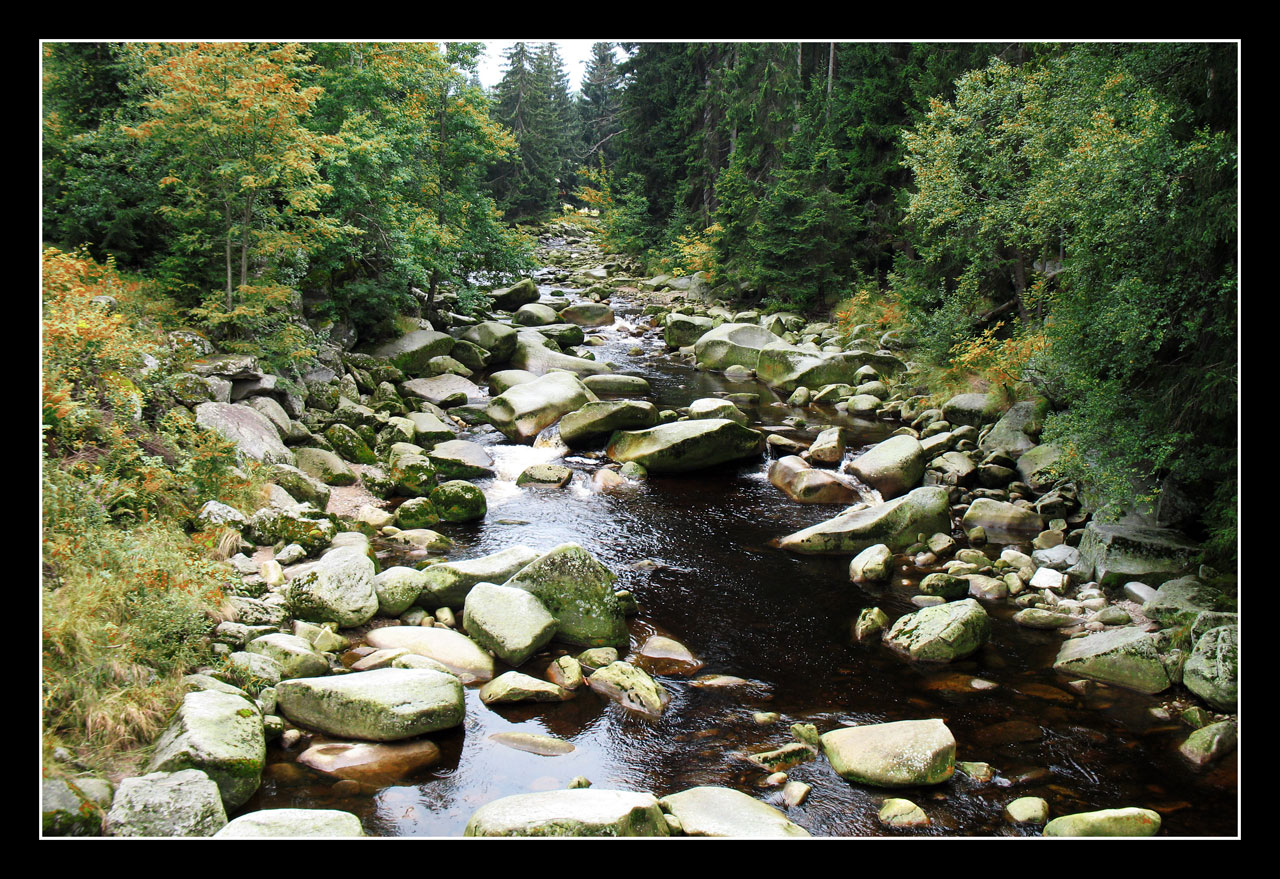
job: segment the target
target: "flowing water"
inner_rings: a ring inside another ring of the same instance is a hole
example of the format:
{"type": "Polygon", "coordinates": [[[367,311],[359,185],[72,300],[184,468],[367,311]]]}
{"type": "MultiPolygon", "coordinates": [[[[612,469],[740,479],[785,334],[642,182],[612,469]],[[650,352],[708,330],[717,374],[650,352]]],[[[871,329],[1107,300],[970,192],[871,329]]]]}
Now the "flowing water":
{"type": "MultiPolygon", "coordinates": [[[[584,688],[564,703],[485,707],[470,686],[464,725],[429,737],[442,751],[441,761],[385,788],[338,783],[295,762],[297,754],[272,744],[261,790],[242,810],[289,807],[336,808],[356,813],[371,836],[459,836],[476,808],[505,795],[563,788],[582,775],[596,787],[648,791],[661,796],[700,784],[732,786],[774,805],[815,836],[1013,836],[1039,833],[1005,823],[1001,808],[1017,796],[1041,796],[1052,814],[1127,806],[1151,807],[1163,815],[1162,836],[1230,836],[1238,832],[1235,755],[1206,770],[1193,769],[1176,752],[1190,729],[1153,712],[1163,699],[1106,687],[1082,696],[1050,668],[1062,635],[1019,627],[1010,620],[1013,607],[987,604],[993,623],[990,643],[974,657],[942,667],[912,665],[877,643],[855,643],[849,631],[861,608],[878,605],[891,620],[916,609],[909,601],[922,572],[900,564],[891,583],[879,589],[850,583],[847,557],[801,557],[773,548],[774,539],[835,515],[841,507],[794,504],[767,482],[765,460],[675,477],[655,477],[606,494],[591,490],[591,473],[603,463],[598,454],[568,453],[551,430],[531,446],[506,445],[495,431],[481,429],[463,436],[487,445],[498,466],[494,479],[478,481],[489,501],[486,519],[447,531],[457,544],[450,559],[472,558],[520,543],[540,550],[575,541],[599,558],[638,599],[640,611],[630,622],[633,649],[654,632],[678,639],[706,664],[693,675],[658,675],[672,699],[661,719],[640,718],[584,688]],[[957,739],[957,760],[987,762],[998,774],[984,783],[960,773],[939,787],[886,791],[843,782],[822,758],[790,769],[789,777],[813,786],[802,805],[784,806],[779,787],[764,787],[765,772],[743,758],[791,742],[791,723],[813,723],[821,733],[843,725],[942,717],[957,739]],[[879,825],[876,811],[889,795],[913,799],[932,819],[927,828],[899,831],[879,825]],[[550,461],[564,462],[574,470],[573,481],[562,490],[517,488],[514,479],[528,465],[550,461]],[[569,754],[548,757],[511,748],[489,737],[508,730],[556,736],[576,746],[569,754]],[[727,686],[700,686],[698,678],[711,673],[741,679],[727,686]],[[756,712],[778,712],[777,722],[758,724],[756,712]]],[[[635,305],[615,296],[616,325],[595,332],[607,341],[593,352],[620,372],[645,376],[660,410],[718,394],[748,392],[762,395],[752,426],[778,427],[786,416],[814,414],[790,409],[761,383],[734,383],[656,355],[663,350],[659,331],[645,331],[635,305]]],[[[893,424],[844,419],[867,445],[887,436],[893,424]]],[[[520,668],[539,677],[559,647],[520,668]]],[[[790,434],[810,440],[820,426],[790,434]]]]}

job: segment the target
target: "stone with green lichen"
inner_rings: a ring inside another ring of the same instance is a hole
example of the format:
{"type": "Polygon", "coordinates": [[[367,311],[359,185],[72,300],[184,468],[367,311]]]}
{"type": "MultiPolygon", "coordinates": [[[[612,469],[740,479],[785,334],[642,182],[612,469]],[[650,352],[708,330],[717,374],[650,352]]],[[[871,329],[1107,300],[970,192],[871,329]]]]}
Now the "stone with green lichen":
{"type": "Polygon", "coordinates": [[[466,595],[463,617],[463,625],[469,636],[479,644],[513,667],[518,667],[556,635],[557,621],[535,595],[523,589],[480,581],[466,595]]]}
{"type": "Polygon", "coordinates": [[[465,706],[462,685],[456,676],[426,669],[385,668],[338,676],[294,679],[282,682],[277,688],[279,708],[284,715],[298,725],[336,736],[375,741],[394,741],[454,727],[462,722],[465,706]]]}
{"type": "Polygon", "coordinates": [[[214,834],[214,838],[235,839],[281,838],[344,838],[365,836],[360,820],[356,815],[343,811],[328,809],[304,808],[280,808],[250,812],[235,818],[214,834]]]}
{"type": "Polygon", "coordinates": [[[344,460],[360,464],[375,464],[377,459],[373,451],[361,436],[351,427],[344,424],[334,424],[324,431],[324,436],[333,446],[335,450],[344,460]]]}
{"type": "Polygon", "coordinates": [[[861,509],[855,508],[826,521],[781,538],[779,545],[782,549],[803,553],[857,553],[876,544],[883,544],[892,551],[901,550],[916,542],[918,533],[930,534],[951,527],[947,490],[939,486],[923,486],[890,501],[861,509]]]}
{"type": "Polygon", "coordinates": [[[1182,684],[1213,707],[1222,711],[1235,711],[1237,706],[1238,672],[1238,627],[1234,625],[1212,628],[1198,639],[1182,671],[1182,684]]]}
{"type": "Polygon", "coordinates": [[[855,622],[853,629],[854,638],[859,641],[870,639],[881,633],[889,623],[887,616],[879,607],[863,608],[855,622]]]}
{"type": "Polygon", "coordinates": [[[624,609],[612,590],[616,576],[577,543],[566,543],[556,547],[515,574],[506,584],[529,592],[538,598],[558,623],[557,637],[567,643],[591,647],[626,647],[628,640],[624,609]]]}
{"type": "Polygon", "coordinates": [[[487,513],[487,504],[483,491],[471,483],[461,480],[451,480],[437,486],[429,495],[441,520],[447,522],[465,522],[483,519],[487,513]]]}
{"type": "Polygon", "coordinates": [[[940,596],[947,599],[956,599],[965,596],[969,590],[969,581],[941,572],[935,572],[927,575],[921,579],[918,588],[922,594],[940,596]]]}
{"type": "Polygon", "coordinates": [[[464,830],[464,837],[644,837],[670,835],[670,830],[657,800],[651,794],[590,788],[574,788],[566,790],[513,795],[490,802],[473,813],[464,830]]]}
{"type": "Polygon", "coordinates": [[[748,760],[771,772],[777,772],[784,771],[805,762],[810,762],[818,757],[818,749],[810,744],[800,743],[791,743],[773,751],[762,752],[750,755],[748,760]]]}
{"type": "Polygon", "coordinates": [[[572,471],[566,466],[555,464],[537,464],[527,468],[517,477],[516,484],[520,486],[530,485],[537,486],[563,487],[572,478],[572,471]]]}
{"type": "Polygon", "coordinates": [[[569,447],[580,447],[590,445],[593,441],[605,439],[616,430],[627,430],[642,429],[654,426],[658,419],[658,410],[651,402],[634,400],[608,400],[589,402],[564,416],[560,422],[560,436],[569,447]]]}
{"type": "Polygon", "coordinates": [[[103,807],[97,803],[83,792],[79,779],[42,777],[41,795],[42,834],[46,836],[96,836],[101,834],[103,820],[103,807]]]}
{"type": "Polygon", "coordinates": [[[411,530],[424,529],[441,521],[441,516],[430,497],[415,497],[407,500],[398,507],[396,513],[396,525],[404,530],[411,530]]]}
{"type": "Polygon", "coordinates": [[[523,702],[554,702],[563,701],[571,695],[567,690],[552,682],[514,671],[510,671],[502,674],[483,685],[479,692],[479,697],[484,705],[523,702]]]}
{"type": "Polygon", "coordinates": [[[426,455],[434,466],[439,479],[450,480],[461,480],[493,476],[494,461],[487,451],[479,444],[463,440],[448,440],[436,444],[426,455]]]}
{"type": "Polygon", "coordinates": [[[951,778],[955,769],[955,738],[942,720],[930,719],[865,725],[834,730],[821,736],[823,751],[836,773],[846,780],[883,787],[900,787],[939,784],[951,778]]]}
{"type": "Polygon", "coordinates": [[[541,553],[528,547],[516,545],[496,553],[472,559],[437,564],[424,569],[425,583],[417,603],[424,607],[435,608],[444,606],[462,608],[469,590],[480,582],[504,584],[514,575],[526,566],[540,557],[541,553]]]}
{"type": "Polygon", "coordinates": [[[254,639],[245,645],[245,652],[265,656],[276,661],[281,667],[281,679],[325,675],[329,670],[329,662],[316,651],[313,644],[304,638],[282,633],[272,633],[254,639]]]}
{"type": "Polygon", "coordinates": [[[1046,800],[1039,797],[1030,796],[1017,798],[1004,806],[1004,817],[1008,822],[1018,824],[1043,824],[1048,820],[1049,806],[1046,800]]]}
{"type": "Polygon", "coordinates": [[[882,582],[890,578],[892,570],[892,551],[883,544],[875,544],[864,549],[850,562],[849,573],[851,582],[882,582]]]}
{"type": "Polygon", "coordinates": [[[378,599],[374,587],[375,565],[366,554],[356,547],[344,547],[327,554],[312,569],[290,581],[284,593],[289,610],[297,618],[314,622],[336,622],[340,628],[359,626],[369,621],[378,612],[378,599]]]}
{"type": "Polygon", "coordinates": [[[1160,830],[1161,818],[1158,812],[1148,809],[1129,807],[1070,814],[1053,819],[1044,828],[1043,835],[1047,837],[1076,837],[1091,836],[1114,837],[1136,837],[1153,836],[1160,830]]]}
{"type": "Polygon", "coordinates": [[[643,430],[615,432],[610,438],[606,450],[610,459],[618,463],[637,462],[650,473],[682,473],[759,456],[764,448],[763,435],[732,420],[720,418],[700,418],[688,421],[663,424],[643,430]]]}
{"type": "Polygon", "coordinates": [[[379,606],[379,613],[386,616],[399,616],[415,603],[425,584],[425,576],[423,571],[403,566],[394,566],[376,574],[373,583],[379,606]]]}
{"type": "Polygon", "coordinates": [[[978,602],[971,598],[924,608],[898,619],[884,637],[889,646],[914,660],[934,662],[948,662],[968,656],[986,643],[990,633],[990,618],[978,602]]]}
{"type": "Polygon", "coordinates": [[[393,446],[388,477],[394,484],[396,493],[408,497],[417,497],[429,494],[437,486],[437,474],[436,465],[424,454],[411,453],[396,454],[393,446]]]}
{"type": "Polygon", "coordinates": [[[1209,763],[1234,750],[1237,744],[1237,721],[1233,719],[1209,724],[1194,731],[1180,747],[1179,752],[1193,764],[1202,765],[1209,763]]]}
{"type": "Polygon", "coordinates": [[[702,837],[757,838],[804,838],[809,836],[808,832],[790,820],[777,809],[746,794],[730,788],[715,786],[698,786],[664,797],[660,800],[662,808],[677,819],[684,835],[702,837]]]}
{"type": "Polygon", "coordinates": [[[261,714],[255,704],[240,696],[209,690],[187,693],[173,719],[159,739],[147,768],[147,772],[175,772],[185,769],[197,769],[206,774],[217,785],[226,808],[233,809],[245,803],[259,787],[266,754],[261,714]]]}
{"type": "Polygon", "coordinates": [[[989,781],[993,779],[995,775],[993,768],[988,764],[984,762],[970,761],[957,761],[956,767],[966,775],[976,781],[983,782],[989,781]]]}
{"type": "Polygon", "coordinates": [[[821,736],[817,731],[816,726],[811,723],[796,723],[791,725],[790,730],[793,736],[798,742],[818,748],[822,746],[821,736]]]}
{"type": "Polygon", "coordinates": [[[894,827],[908,827],[925,826],[929,824],[930,820],[920,807],[911,801],[900,798],[890,798],[884,802],[878,813],[878,820],[887,825],[894,827]]]}
{"type": "Polygon", "coordinates": [[[114,837],[210,837],[227,824],[226,809],[219,786],[202,771],[191,767],[170,772],[156,771],[122,780],[107,815],[106,826],[108,834],[114,837]]]}
{"type": "Polygon", "coordinates": [[[272,545],[280,542],[299,544],[309,554],[313,554],[329,544],[338,531],[333,521],[321,514],[274,508],[265,508],[257,511],[249,519],[249,537],[262,545],[272,545]]]}
{"type": "Polygon", "coordinates": [[[1054,663],[1055,670],[1077,677],[1083,677],[1149,693],[1158,693],[1172,685],[1161,659],[1156,640],[1149,634],[1135,628],[1117,628],[1096,633],[1064,642],[1054,663]]]}
{"type": "Polygon", "coordinates": [[[1143,614],[1169,628],[1194,623],[1200,615],[1206,612],[1230,612],[1234,609],[1229,598],[1216,589],[1204,583],[1194,576],[1188,576],[1166,581],[1160,586],[1155,596],[1143,604],[1143,614]]]}
{"type": "Polygon", "coordinates": [[[591,689],[638,713],[655,718],[661,715],[670,700],[667,690],[643,670],[627,662],[616,661],[594,671],[585,681],[591,689]]]}

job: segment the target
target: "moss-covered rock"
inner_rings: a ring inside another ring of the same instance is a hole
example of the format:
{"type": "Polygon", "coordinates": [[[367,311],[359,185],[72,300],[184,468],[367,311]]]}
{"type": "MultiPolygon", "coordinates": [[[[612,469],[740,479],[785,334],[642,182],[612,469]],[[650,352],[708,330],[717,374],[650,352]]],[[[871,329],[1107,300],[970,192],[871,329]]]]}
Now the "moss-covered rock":
{"type": "Polygon", "coordinates": [[[671,835],[658,802],[651,794],[590,788],[513,795],[490,802],[476,811],[465,826],[464,835],[470,837],[659,837],[671,835]]]}
{"type": "Polygon", "coordinates": [[[608,440],[607,453],[611,460],[621,463],[635,461],[652,474],[687,472],[725,463],[759,457],[765,447],[763,434],[726,419],[700,419],[663,424],[642,431],[618,431],[608,440]]]}
{"type": "Polygon", "coordinates": [[[1126,627],[1094,633],[1083,638],[1064,641],[1054,662],[1054,668],[1064,673],[1125,687],[1147,693],[1157,693],[1169,688],[1171,682],[1154,640],[1151,635],[1139,629],[1126,627]]]}
{"type": "Polygon", "coordinates": [[[943,720],[929,719],[865,725],[834,730],[821,736],[823,750],[832,767],[841,778],[858,783],[891,788],[939,784],[951,779],[955,769],[955,739],[943,720]]]}
{"type": "Polygon", "coordinates": [[[862,509],[855,509],[782,538],[778,543],[782,549],[802,553],[857,553],[875,544],[885,544],[891,551],[901,551],[918,541],[918,535],[949,531],[951,526],[947,490],[940,486],[923,486],[890,501],[862,509]]]}
{"type": "Polygon", "coordinates": [[[567,543],[558,546],[517,572],[505,585],[522,589],[536,596],[558,623],[557,637],[568,643],[591,647],[613,646],[621,648],[628,644],[625,611],[612,591],[616,576],[577,543],[567,543]]]}
{"type": "Polygon", "coordinates": [[[186,769],[197,769],[206,774],[217,786],[227,809],[233,809],[245,803],[259,787],[266,754],[261,714],[255,704],[239,696],[212,690],[188,692],[172,721],[158,741],[147,771],[171,773],[186,769]]]}
{"type": "Polygon", "coordinates": [[[483,519],[487,513],[487,502],[481,489],[463,480],[452,480],[441,484],[431,491],[429,496],[441,521],[448,522],[464,522],[483,519]]]}
{"type": "Polygon", "coordinates": [[[278,705],[284,715],[301,726],[337,736],[376,741],[394,741],[454,727],[463,721],[465,705],[461,681],[452,675],[426,669],[386,668],[333,677],[295,679],[282,682],[277,688],[278,705]]]}
{"type": "Polygon", "coordinates": [[[990,633],[990,619],[980,604],[974,599],[965,599],[922,609],[898,619],[884,637],[888,645],[915,660],[935,662],[948,662],[965,657],[986,643],[990,633]]]}

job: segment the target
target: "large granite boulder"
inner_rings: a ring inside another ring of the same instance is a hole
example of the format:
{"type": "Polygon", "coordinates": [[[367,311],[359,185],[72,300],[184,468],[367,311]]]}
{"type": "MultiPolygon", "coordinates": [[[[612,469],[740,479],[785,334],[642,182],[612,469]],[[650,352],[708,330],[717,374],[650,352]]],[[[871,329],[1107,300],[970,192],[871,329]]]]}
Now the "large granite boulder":
{"type": "Polygon", "coordinates": [[[463,623],[465,630],[474,641],[513,667],[519,667],[535,652],[549,642],[556,632],[557,621],[536,596],[523,589],[482,582],[475,585],[467,595],[464,608],[463,623]]]}
{"type": "Polygon", "coordinates": [[[947,489],[940,486],[922,486],[901,497],[867,508],[851,510],[780,539],[779,548],[802,553],[858,553],[870,546],[884,544],[894,551],[900,551],[917,542],[920,534],[948,533],[951,528],[947,489]]]}
{"type": "Polygon", "coordinates": [[[570,448],[580,448],[607,437],[617,430],[632,430],[650,428],[658,423],[658,410],[651,402],[637,400],[611,400],[590,402],[563,417],[560,423],[560,436],[570,448]]]}
{"type": "Polygon", "coordinates": [[[768,471],[768,477],[772,485],[784,492],[790,499],[802,503],[836,504],[847,505],[857,502],[860,498],[859,492],[851,483],[828,470],[813,468],[799,456],[789,455],[771,462],[768,471]]]}
{"type": "Polygon", "coordinates": [[[1040,434],[1048,406],[1047,401],[1041,400],[1016,402],[1005,412],[986,435],[980,440],[978,447],[983,456],[998,451],[1016,460],[1025,452],[1037,445],[1036,439],[1040,434]]]}
{"type": "Polygon", "coordinates": [[[760,356],[760,352],[765,346],[776,342],[777,338],[772,332],[757,324],[735,323],[725,323],[701,335],[694,345],[696,361],[699,367],[710,370],[723,370],[732,365],[739,365],[755,369],[760,356]]]}
{"type": "Polygon", "coordinates": [[[478,479],[494,476],[494,460],[487,450],[478,443],[465,440],[455,439],[437,443],[426,455],[434,466],[439,479],[445,480],[460,479],[478,479]]]}
{"type": "Polygon", "coordinates": [[[1238,688],[1238,626],[1228,625],[1210,629],[1198,639],[1183,669],[1182,683],[1190,690],[1216,709],[1233,713],[1237,710],[1238,688]]]}
{"type": "MultiPolygon", "coordinates": [[[[353,470],[339,455],[326,449],[303,447],[296,450],[297,468],[305,475],[326,486],[348,486],[356,483],[358,478],[353,470]]],[[[288,491],[288,486],[281,485],[288,491]]]]}
{"type": "Polygon", "coordinates": [[[213,836],[220,839],[307,838],[348,838],[365,836],[359,817],[349,812],[329,809],[295,808],[282,808],[256,811],[239,816],[227,824],[213,836]]]}
{"type": "Polygon", "coordinates": [[[281,682],[276,689],[278,709],[289,719],[301,726],[335,736],[375,741],[395,741],[454,727],[462,722],[465,706],[462,682],[453,675],[427,669],[386,668],[337,676],[293,679],[281,682]]]}
{"type": "Polygon", "coordinates": [[[951,779],[955,769],[955,738],[941,719],[929,719],[865,725],[839,729],[823,734],[821,740],[823,751],[832,767],[840,777],[857,783],[892,788],[939,784],[951,779]]]}
{"type": "Polygon", "coordinates": [[[114,837],[211,837],[227,824],[226,810],[218,786],[202,771],[195,769],[184,769],[172,772],[154,772],[121,780],[106,820],[107,834],[114,837]]]}
{"type": "Polygon", "coordinates": [[[678,818],[684,836],[765,839],[808,838],[810,834],[772,806],[734,789],[716,786],[698,786],[661,798],[660,803],[664,811],[678,818]]]}
{"type": "Polygon", "coordinates": [[[276,428],[268,418],[250,406],[217,402],[205,402],[195,407],[196,422],[202,427],[212,430],[236,446],[237,450],[243,457],[266,463],[295,464],[295,454],[285,446],[276,428]]]}
{"type": "Polygon", "coordinates": [[[596,395],[586,388],[578,377],[567,373],[558,372],[545,374],[533,381],[515,385],[491,400],[486,409],[486,414],[492,424],[509,439],[518,442],[531,442],[540,431],[554,423],[563,416],[597,400],[596,395]]]}
{"type": "Polygon", "coordinates": [[[259,787],[266,756],[266,747],[261,713],[254,703],[240,696],[214,690],[202,690],[187,693],[169,726],[157,742],[146,771],[173,773],[185,769],[199,769],[217,785],[227,810],[234,809],[247,801],[259,787]]]}
{"type": "Polygon", "coordinates": [[[525,590],[535,596],[558,622],[557,638],[568,643],[590,647],[625,647],[629,641],[625,620],[625,608],[612,591],[616,576],[577,543],[566,543],[558,546],[523,568],[508,580],[505,585],[525,590]]]}
{"type": "Polygon", "coordinates": [[[1159,830],[1162,822],[1159,813],[1148,809],[1129,807],[1063,815],[1048,822],[1042,832],[1045,837],[1142,837],[1155,835],[1159,830]]]}
{"type": "Polygon", "coordinates": [[[735,461],[758,457],[764,450],[764,438],[761,433],[727,419],[698,419],[664,424],[639,431],[618,431],[610,439],[607,448],[608,457],[617,463],[636,462],[652,474],[681,473],[735,461]]]}
{"type": "Polygon", "coordinates": [[[925,465],[924,451],[919,441],[912,436],[900,435],[891,437],[879,443],[850,462],[849,470],[865,483],[876,489],[886,501],[904,494],[918,485],[924,473],[925,465]]]}
{"type": "MultiPolygon", "coordinates": [[[[555,350],[548,346],[548,337],[541,332],[535,331],[523,331],[518,334],[515,351],[509,362],[513,367],[542,375],[557,371],[564,371],[580,377],[609,373],[613,370],[607,365],[555,350]]],[[[551,327],[542,327],[542,331],[550,331],[551,327]]],[[[575,326],[574,328],[580,335],[581,330],[575,326]]]]}
{"type": "Polygon", "coordinates": [[[535,282],[531,279],[524,279],[513,286],[490,291],[489,296],[494,308],[506,311],[516,311],[521,305],[538,301],[540,295],[535,282]]]}
{"type": "Polygon", "coordinates": [[[1063,642],[1054,663],[1055,670],[1078,677],[1083,677],[1148,693],[1157,693],[1169,688],[1171,682],[1152,635],[1136,628],[1122,627],[1063,642]]]}
{"type": "Polygon", "coordinates": [[[609,306],[599,303],[583,302],[566,307],[559,312],[559,317],[566,322],[585,327],[598,327],[612,325],[615,320],[614,312],[609,306]]]}
{"type": "Polygon", "coordinates": [[[996,422],[1000,419],[1004,407],[998,398],[987,394],[977,393],[955,395],[942,406],[943,419],[956,426],[965,425],[979,427],[996,422]]]}
{"type": "Polygon", "coordinates": [[[995,543],[1028,543],[1044,530],[1045,524],[1043,518],[1033,511],[1008,503],[988,498],[977,498],[970,506],[962,518],[962,527],[967,533],[976,527],[983,527],[989,541],[995,543]]]}
{"type": "Polygon", "coordinates": [[[1131,580],[1143,580],[1149,578],[1168,578],[1186,570],[1200,550],[1178,531],[1114,522],[1102,522],[1095,519],[1089,522],[1079,545],[1083,565],[1092,570],[1092,578],[1107,588],[1131,580]]]}
{"type": "Polygon", "coordinates": [[[490,802],[476,811],[465,826],[464,837],[658,837],[671,835],[657,798],[648,793],[582,788],[513,795],[490,802]]]}
{"type": "Polygon", "coordinates": [[[965,657],[980,648],[988,639],[990,632],[990,618],[976,599],[968,598],[921,609],[898,619],[884,637],[887,645],[916,661],[948,662],[965,657]]]}
{"type": "Polygon", "coordinates": [[[253,639],[245,645],[245,652],[267,657],[275,661],[280,667],[280,676],[283,680],[288,678],[320,676],[329,673],[329,662],[303,637],[282,633],[271,633],[253,639]]]}
{"type": "Polygon", "coordinates": [[[842,351],[838,352],[819,352],[787,344],[776,339],[761,349],[755,365],[757,377],[771,387],[787,392],[794,391],[797,387],[820,388],[826,385],[847,384],[855,387],[861,384],[859,372],[869,364],[883,377],[902,371],[906,366],[897,357],[867,352],[842,351]]]}
{"type": "Polygon", "coordinates": [[[368,349],[365,353],[388,360],[392,365],[411,376],[427,375],[430,371],[429,361],[434,357],[450,354],[454,344],[453,338],[445,333],[427,329],[419,329],[393,340],[388,341],[368,349]]]}
{"type": "Polygon", "coordinates": [[[422,400],[435,406],[454,405],[462,401],[463,396],[467,402],[478,402],[486,399],[483,390],[468,378],[450,373],[411,379],[402,383],[399,388],[406,398],[422,400]]]}
{"type": "Polygon", "coordinates": [[[473,343],[490,352],[492,356],[491,363],[504,363],[510,360],[515,351],[517,331],[508,325],[493,321],[485,321],[461,331],[460,339],[473,343]]]}
{"type": "Polygon", "coordinates": [[[431,609],[442,607],[463,608],[468,592],[481,581],[503,585],[515,574],[543,554],[526,546],[516,545],[499,552],[473,559],[451,562],[444,562],[427,567],[420,572],[423,576],[423,585],[416,603],[431,609]]]}
{"type": "Polygon", "coordinates": [[[340,628],[359,626],[369,621],[378,612],[379,602],[374,586],[375,566],[366,554],[355,548],[341,548],[323,556],[312,569],[290,580],[285,591],[286,601],[291,613],[298,619],[315,622],[336,622],[340,628]]]}
{"type": "Polygon", "coordinates": [[[412,653],[438,662],[465,683],[482,682],[492,679],[495,668],[493,658],[473,640],[458,632],[446,628],[415,626],[389,626],[372,630],[366,637],[367,644],[375,648],[404,649],[412,653]]]}
{"type": "Polygon", "coordinates": [[[686,315],[672,312],[668,315],[665,322],[664,337],[665,344],[671,348],[679,348],[694,345],[706,333],[713,329],[715,325],[711,318],[692,315],[686,315]]]}

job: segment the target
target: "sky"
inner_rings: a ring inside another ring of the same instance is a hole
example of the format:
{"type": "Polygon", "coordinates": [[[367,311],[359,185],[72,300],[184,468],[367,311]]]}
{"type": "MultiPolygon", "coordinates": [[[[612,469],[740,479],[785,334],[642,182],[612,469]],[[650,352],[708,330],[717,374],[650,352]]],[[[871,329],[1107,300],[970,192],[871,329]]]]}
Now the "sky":
{"type": "MultiPolygon", "coordinates": [[[[579,90],[591,52],[591,47],[596,40],[553,40],[557,45],[561,57],[564,63],[571,90],[575,91],[579,90]]],[[[480,59],[478,68],[481,82],[487,89],[494,86],[501,80],[503,69],[503,52],[517,41],[513,40],[503,41],[485,41],[486,51],[480,59]]],[[[534,48],[549,40],[529,39],[524,41],[534,48]]],[[[618,53],[615,49],[615,57],[619,57],[618,53]]]]}

